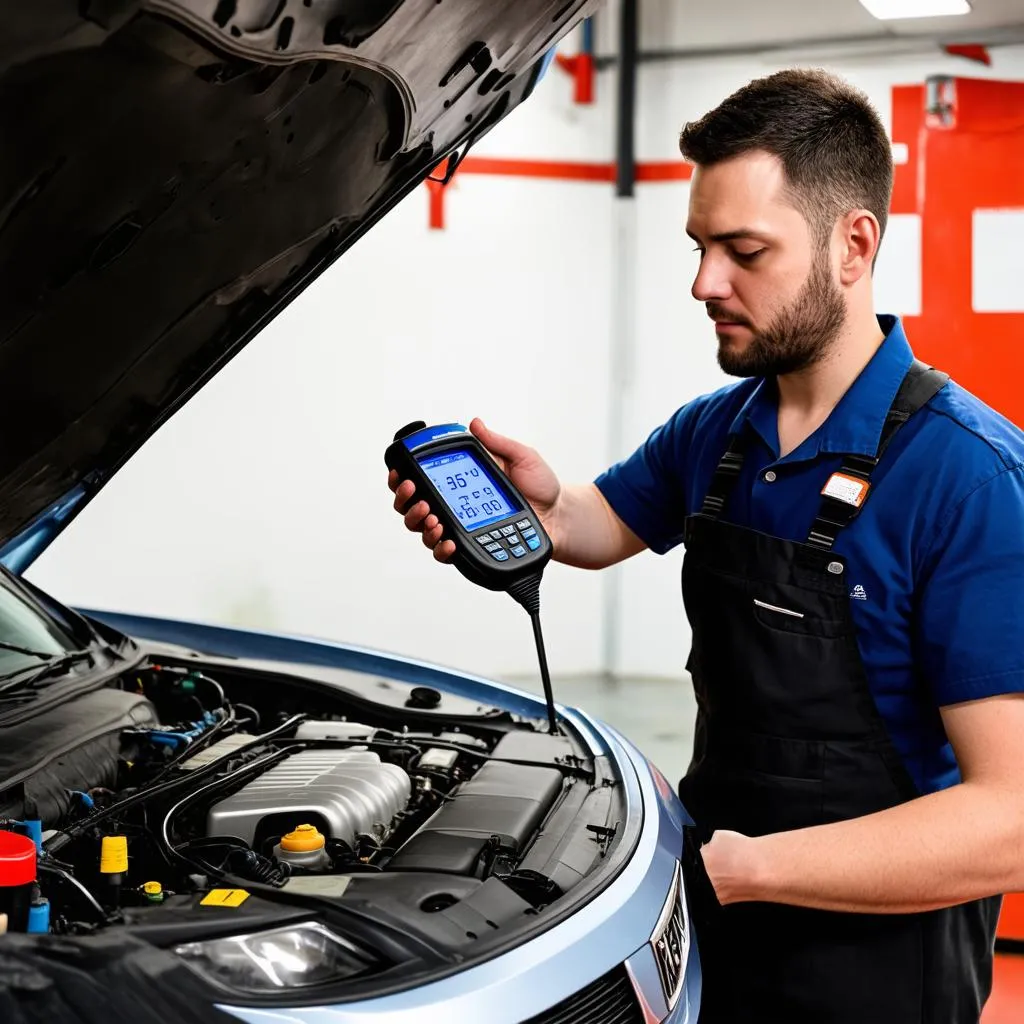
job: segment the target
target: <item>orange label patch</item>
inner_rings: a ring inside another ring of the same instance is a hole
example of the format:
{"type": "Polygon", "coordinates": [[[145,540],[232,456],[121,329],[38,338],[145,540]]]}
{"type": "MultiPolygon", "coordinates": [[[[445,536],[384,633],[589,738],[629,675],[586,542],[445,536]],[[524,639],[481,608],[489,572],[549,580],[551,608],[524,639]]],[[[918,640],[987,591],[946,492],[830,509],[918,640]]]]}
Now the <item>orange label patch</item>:
{"type": "Polygon", "coordinates": [[[870,487],[867,481],[838,472],[832,474],[822,490],[822,494],[858,508],[863,504],[870,487]]]}

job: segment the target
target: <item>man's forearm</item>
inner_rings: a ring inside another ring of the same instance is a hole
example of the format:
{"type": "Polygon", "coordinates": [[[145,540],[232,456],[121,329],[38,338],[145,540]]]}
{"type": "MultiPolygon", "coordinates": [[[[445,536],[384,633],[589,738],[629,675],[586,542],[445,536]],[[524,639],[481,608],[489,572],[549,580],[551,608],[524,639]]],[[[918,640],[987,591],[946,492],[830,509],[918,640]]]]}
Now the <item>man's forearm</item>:
{"type": "Polygon", "coordinates": [[[556,533],[554,560],[577,567],[588,569],[604,568],[642,551],[645,545],[616,515],[594,484],[562,486],[552,527],[556,533]]]}
{"type": "MultiPolygon", "coordinates": [[[[902,913],[928,910],[994,894],[1024,889],[1024,798],[1011,787],[996,789],[985,785],[964,783],[872,815],[843,822],[749,839],[729,849],[727,842],[718,851],[732,862],[718,864],[723,885],[718,898],[723,902],[762,900],[821,909],[858,912],[902,913]]],[[[715,875],[713,841],[704,849],[710,875],[715,875]]]]}

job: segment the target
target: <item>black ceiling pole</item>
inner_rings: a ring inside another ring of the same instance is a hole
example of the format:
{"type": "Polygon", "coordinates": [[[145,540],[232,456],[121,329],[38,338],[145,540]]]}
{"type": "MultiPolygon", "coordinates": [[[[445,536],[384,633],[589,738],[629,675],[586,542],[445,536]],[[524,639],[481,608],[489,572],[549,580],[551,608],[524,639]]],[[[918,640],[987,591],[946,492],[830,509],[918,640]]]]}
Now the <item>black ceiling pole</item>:
{"type": "Polygon", "coordinates": [[[621,0],[617,122],[616,131],[616,195],[620,197],[633,197],[635,180],[635,129],[636,79],[638,48],[638,0],[621,0]]]}

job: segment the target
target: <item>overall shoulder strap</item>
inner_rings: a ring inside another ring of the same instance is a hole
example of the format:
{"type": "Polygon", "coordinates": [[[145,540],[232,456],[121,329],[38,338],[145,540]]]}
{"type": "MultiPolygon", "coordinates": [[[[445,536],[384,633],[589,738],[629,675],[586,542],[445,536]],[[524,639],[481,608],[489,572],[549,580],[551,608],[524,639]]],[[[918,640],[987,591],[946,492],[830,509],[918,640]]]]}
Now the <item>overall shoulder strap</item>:
{"type": "Polygon", "coordinates": [[[868,495],[871,476],[892,440],[904,424],[933,398],[948,382],[949,376],[915,359],[908,371],[893,401],[884,423],[877,451],[874,456],[846,455],[838,474],[833,474],[825,486],[820,507],[807,539],[809,545],[825,550],[831,549],[840,531],[857,517],[868,495]]]}
{"type": "Polygon", "coordinates": [[[700,515],[716,519],[722,515],[727,501],[739,477],[743,464],[746,445],[740,434],[731,434],[728,439],[727,447],[716,468],[700,511],[700,515]]]}

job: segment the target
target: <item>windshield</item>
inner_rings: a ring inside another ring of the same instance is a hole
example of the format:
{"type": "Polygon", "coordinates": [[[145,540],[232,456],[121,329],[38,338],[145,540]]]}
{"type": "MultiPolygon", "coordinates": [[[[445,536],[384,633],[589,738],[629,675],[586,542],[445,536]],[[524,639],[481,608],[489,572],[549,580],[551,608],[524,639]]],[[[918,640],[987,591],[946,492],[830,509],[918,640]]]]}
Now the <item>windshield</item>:
{"type": "MultiPolygon", "coordinates": [[[[59,655],[76,647],[70,637],[61,630],[57,624],[45,617],[24,598],[7,586],[0,586],[0,642],[24,648],[28,651],[50,656],[59,655]]],[[[40,664],[40,659],[29,654],[0,647],[0,677],[40,664]]]]}

